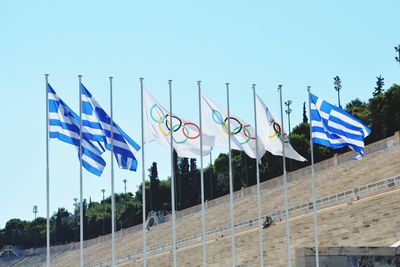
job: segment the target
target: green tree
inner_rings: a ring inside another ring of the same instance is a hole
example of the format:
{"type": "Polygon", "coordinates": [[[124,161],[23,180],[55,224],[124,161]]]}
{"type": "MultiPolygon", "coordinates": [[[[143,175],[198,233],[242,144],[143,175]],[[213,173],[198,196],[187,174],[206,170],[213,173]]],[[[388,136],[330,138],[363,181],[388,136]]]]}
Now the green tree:
{"type": "Polygon", "coordinates": [[[377,79],[375,90],[374,89],[373,95],[374,97],[382,93],[383,93],[384,89],[383,91],[384,82],[384,78],[381,77],[381,75],[378,77],[376,77],[377,79]]]}
{"type": "Polygon", "coordinates": [[[6,223],[4,231],[4,240],[5,244],[10,244],[23,247],[26,247],[30,245],[30,243],[26,235],[26,230],[27,222],[19,219],[11,219],[6,223]]]}
{"type": "Polygon", "coordinates": [[[386,105],[385,114],[385,118],[387,121],[387,131],[386,136],[390,136],[394,134],[395,132],[400,130],[400,86],[395,84],[385,92],[386,105]]]}
{"type": "Polygon", "coordinates": [[[103,206],[99,203],[95,202],[91,202],[88,209],[86,213],[86,216],[88,221],[88,225],[90,225],[89,229],[85,229],[86,232],[87,230],[87,237],[90,238],[97,236],[98,234],[102,232],[102,224],[104,215],[103,214],[103,206]]]}
{"type": "Polygon", "coordinates": [[[232,158],[234,185],[234,190],[238,190],[242,188],[242,187],[246,187],[255,184],[256,180],[255,164],[255,159],[248,157],[246,153],[243,151],[232,150],[232,158]]]}
{"type": "Polygon", "coordinates": [[[306,108],[306,102],[303,102],[303,121],[301,122],[306,123],[308,122],[308,120],[306,108]]]}
{"type": "Polygon", "coordinates": [[[56,243],[61,244],[72,240],[72,228],[73,222],[71,214],[64,208],[58,208],[58,210],[56,214],[55,215],[55,237],[56,243]]]}
{"type": "Polygon", "coordinates": [[[180,190],[179,190],[181,183],[180,178],[181,180],[179,166],[180,160],[175,150],[173,152],[173,160],[174,172],[174,176],[175,184],[172,186],[174,186],[175,194],[175,207],[178,211],[180,207],[180,200],[179,202],[180,194],[180,190]]]}
{"type": "MultiPolygon", "coordinates": [[[[136,202],[140,203],[140,209],[138,215],[140,217],[140,221],[142,221],[142,190],[143,184],[140,184],[138,187],[137,192],[136,190],[134,200],[135,198],[136,202]]],[[[146,214],[144,215],[148,216],[147,215],[150,210],[149,204],[150,200],[150,196],[149,198],[150,192],[150,182],[148,181],[145,182],[146,205],[146,214]]]]}
{"type": "Polygon", "coordinates": [[[188,181],[190,174],[189,158],[179,158],[178,171],[178,175],[179,179],[177,180],[178,184],[177,183],[178,191],[178,209],[180,210],[184,209],[187,205],[187,200],[188,200],[186,196],[188,192],[186,190],[188,187],[188,181]]]}
{"type": "Polygon", "coordinates": [[[229,172],[228,161],[229,159],[227,154],[222,153],[215,159],[213,167],[215,175],[216,185],[215,191],[214,193],[216,197],[218,197],[226,194],[229,193],[229,172]]]}
{"type": "Polygon", "coordinates": [[[205,186],[204,184],[205,190],[205,199],[211,200],[211,199],[215,198],[215,193],[216,185],[215,180],[216,182],[215,176],[214,169],[212,165],[204,169],[204,180],[205,186]]]}
{"type": "Polygon", "coordinates": [[[161,209],[170,211],[172,210],[171,199],[171,179],[169,178],[166,180],[161,180],[160,183],[160,203],[162,203],[161,209]]]}
{"type": "Polygon", "coordinates": [[[369,120],[370,115],[368,105],[367,103],[362,101],[358,98],[356,98],[346,105],[346,111],[353,115],[365,123],[368,124],[370,123],[369,120]]]}
{"type": "Polygon", "coordinates": [[[150,209],[153,210],[159,210],[160,206],[159,193],[159,189],[160,181],[158,178],[157,162],[153,162],[151,166],[148,170],[149,171],[150,187],[150,209]]]}
{"type": "Polygon", "coordinates": [[[190,166],[188,179],[186,185],[187,186],[183,189],[188,193],[184,194],[187,199],[186,208],[191,206],[196,205],[201,203],[201,199],[200,180],[200,173],[198,169],[197,168],[197,164],[196,159],[192,158],[188,161],[190,161],[190,166]]]}
{"type": "Polygon", "coordinates": [[[384,93],[379,94],[375,96],[369,100],[370,126],[372,131],[371,136],[367,139],[369,143],[385,138],[391,135],[396,131],[400,130],[400,110],[399,106],[400,100],[400,85],[394,85],[384,93]]]}

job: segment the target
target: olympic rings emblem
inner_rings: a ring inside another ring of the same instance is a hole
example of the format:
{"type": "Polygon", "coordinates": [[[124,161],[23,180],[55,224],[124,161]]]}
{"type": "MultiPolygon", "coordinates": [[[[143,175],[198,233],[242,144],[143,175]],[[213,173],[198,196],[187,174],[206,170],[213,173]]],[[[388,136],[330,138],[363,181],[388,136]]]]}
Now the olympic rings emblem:
{"type": "Polygon", "coordinates": [[[249,124],[243,125],[241,121],[237,118],[231,116],[229,117],[224,118],[221,113],[220,111],[213,109],[212,112],[211,116],[213,120],[216,124],[220,125],[222,130],[225,134],[229,134],[228,127],[228,122],[230,122],[231,129],[230,134],[230,135],[235,136],[238,140],[240,144],[245,144],[249,142],[251,140],[255,140],[256,138],[252,136],[252,134],[249,128],[252,126],[248,125],[249,124]]]}
{"type": "Polygon", "coordinates": [[[273,128],[275,133],[274,133],[268,137],[271,138],[278,137],[280,140],[286,143],[289,143],[289,141],[286,134],[284,133],[282,137],[282,131],[281,127],[275,120],[271,120],[272,126],[273,128]]]}
{"type": "Polygon", "coordinates": [[[183,122],[179,117],[172,115],[172,119],[170,114],[165,114],[163,110],[155,103],[149,110],[150,116],[153,122],[157,124],[160,131],[165,137],[170,136],[171,131],[178,134],[173,134],[173,139],[176,144],[183,144],[190,140],[194,140],[200,138],[200,128],[195,123],[191,122],[183,122]],[[184,137],[180,140],[176,139],[180,137],[179,136],[184,137]],[[171,118],[172,120],[172,128],[171,125],[171,118]]]}

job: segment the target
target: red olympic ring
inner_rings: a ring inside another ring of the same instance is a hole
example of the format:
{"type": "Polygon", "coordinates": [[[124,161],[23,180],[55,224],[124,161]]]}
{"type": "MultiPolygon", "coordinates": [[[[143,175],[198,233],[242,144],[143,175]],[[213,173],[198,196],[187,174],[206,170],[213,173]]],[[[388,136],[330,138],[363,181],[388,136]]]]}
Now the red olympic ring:
{"type": "MultiPolygon", "coordinates": [[[[247,138],[251,138],[249,139],[254,140],[257,139],[255,137],[251,137],[247,132],[248,131],[243,130],[245,131],[242,131],[244,136],[247,138]]],[[[245,129],[248,127],[251,127],[251,125],[246,125],[242,127],[245,129]]],[[[250,134],[250,131],[249,132],[250,134]]]]}
{"type": "Polygon", "coordinates": [[[182,131],[183,134],[186,138],[191,139],[197,139],[200,135],[200,128],[195,124],[191,122],[186,122],[183,124],[182,131]],[[188,135],[189,131],[187,129],[189,125],[193,126],[197,129],[198,133],[196,136],[191,137],[188,135]]]}

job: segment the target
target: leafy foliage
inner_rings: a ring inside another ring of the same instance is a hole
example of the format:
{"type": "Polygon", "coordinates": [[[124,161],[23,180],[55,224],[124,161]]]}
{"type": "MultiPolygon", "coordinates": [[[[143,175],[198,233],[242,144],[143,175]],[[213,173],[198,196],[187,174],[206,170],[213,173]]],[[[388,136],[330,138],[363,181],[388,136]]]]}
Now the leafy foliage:
{"type": "Polygon", "coordinates": [[[382,93],[383,93],[384,78],[381,77],[381,75],[378,77],[376,77],[377,79],[375,90],[373,93],[373,95],[374,97],[382,93]]]}

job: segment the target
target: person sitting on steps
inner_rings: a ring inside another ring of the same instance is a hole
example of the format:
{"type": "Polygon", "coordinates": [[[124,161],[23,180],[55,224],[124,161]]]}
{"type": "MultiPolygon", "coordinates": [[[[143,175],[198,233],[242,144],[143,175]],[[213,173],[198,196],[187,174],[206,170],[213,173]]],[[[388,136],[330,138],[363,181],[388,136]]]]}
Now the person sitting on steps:
{"type": "Polygon", "coordinates": [[[272,223],[273,222],[271,216],[269,216],[267,215],[263,224],[263,229],[265,229],[269,227],[272,223]]]}

